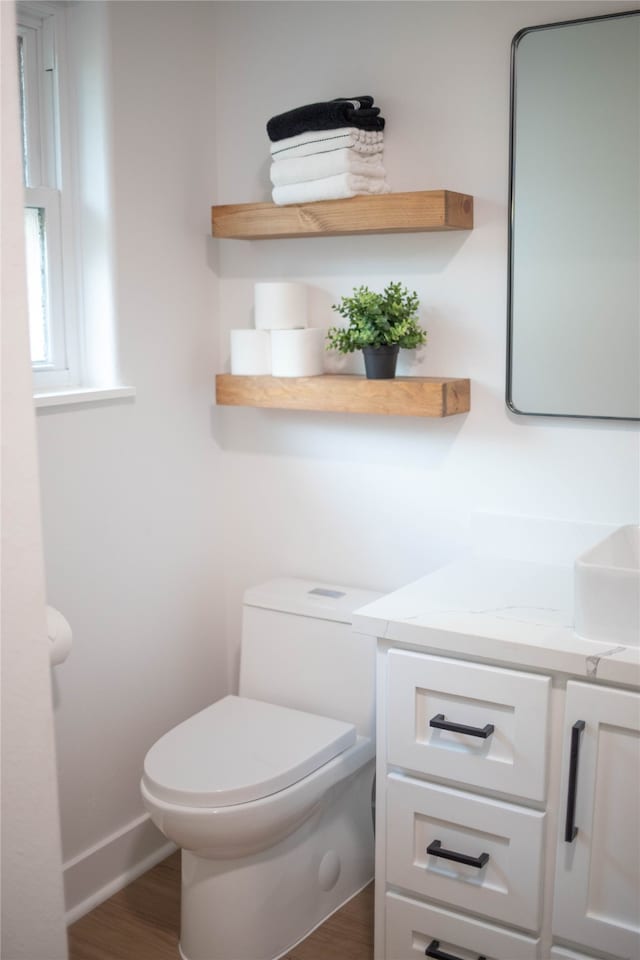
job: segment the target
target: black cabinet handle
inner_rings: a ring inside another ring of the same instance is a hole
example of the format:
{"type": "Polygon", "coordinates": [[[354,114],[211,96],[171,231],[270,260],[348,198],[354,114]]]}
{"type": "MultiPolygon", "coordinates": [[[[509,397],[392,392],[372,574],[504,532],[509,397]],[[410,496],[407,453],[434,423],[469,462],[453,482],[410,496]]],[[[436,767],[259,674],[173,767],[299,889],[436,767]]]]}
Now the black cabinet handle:
{"type": "Polygon", "coordinates": [[[585,728],[585,721],[579,720],[572,726],[571,736],[570,760],[565,831],[564,841],[571,844],[579,832],[575,824],[575,813],[577,790],[578,765],[581,733],[585,728]]]}
{"type": "Polygon", "coordinates": [[[430,855],[450,860],[471,866],[479,869],[485,866],[489,862],[490,856],[487,852],[483,853],[478,857],[473,857],[442,848],[441,841],[435,839],[427,848],[426,852],[430,855]]]}
{"type": "Polygon", "coordinates": [[[494,725],[490,723],[486,724],[483,728],[445,721],[445,714],[438,714],[430,720],[429,726],[432,727],[445,730],[469,735],[485,739],[489,737],[494,731],[494,725]]]}
{"type": "MultiPolygon", "coordinates": [[[[433,939],[425,950],[425,956],[432,958],[435,960],[460,960],[460,958],[445,952],[439,950],[440,942],[441,941],[433,939]]],[[[485,956],[479,956],[477,960],[486,960],[485,956]]]]}

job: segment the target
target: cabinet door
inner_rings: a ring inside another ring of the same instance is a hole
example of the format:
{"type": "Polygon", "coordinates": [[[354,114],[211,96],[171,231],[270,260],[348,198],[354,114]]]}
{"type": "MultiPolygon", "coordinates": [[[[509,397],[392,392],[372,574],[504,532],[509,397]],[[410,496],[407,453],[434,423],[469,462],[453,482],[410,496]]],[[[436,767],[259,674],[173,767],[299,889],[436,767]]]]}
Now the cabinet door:
{"type": "Polygon", "coordinates": [[[561,828],[556,873],[553,926],[554,935],[623,958],[640,958],[640,813],[638,791],[640,780],[640,694],[575,682],[567,684],[566,720],[562,780],[561,828]]]}

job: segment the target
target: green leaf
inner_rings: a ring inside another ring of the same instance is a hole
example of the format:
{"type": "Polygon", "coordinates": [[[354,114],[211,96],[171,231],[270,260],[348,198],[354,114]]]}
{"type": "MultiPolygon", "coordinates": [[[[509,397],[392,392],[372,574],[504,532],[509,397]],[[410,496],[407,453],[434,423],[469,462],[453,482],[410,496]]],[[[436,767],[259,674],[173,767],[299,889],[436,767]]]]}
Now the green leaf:
{"type": "Polygon", "coordinates": [[[352,296],[342,296],[340,303],[331,308],[348,321],[347,327],[331,327],[326,336],[330,347],[346,354],[359,350],[366,346],[380,346],[397,344],[404,349],[412,349],[426,342],[428,333],[419,325],[418,311],[419,301],[416,291],[411,292],[398,282],[390,282],[381,294],[370,291],[366,286],[354,287],[352,296]]]}

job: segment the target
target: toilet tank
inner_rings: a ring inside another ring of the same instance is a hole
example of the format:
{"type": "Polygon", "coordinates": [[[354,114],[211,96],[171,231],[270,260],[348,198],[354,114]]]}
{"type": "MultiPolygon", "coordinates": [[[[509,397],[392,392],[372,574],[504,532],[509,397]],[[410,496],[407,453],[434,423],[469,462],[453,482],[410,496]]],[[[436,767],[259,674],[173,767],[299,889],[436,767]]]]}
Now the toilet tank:
{"type": "Polygon", "coordinates": [[[243,600],[239,695],[322,715],[354,724],[359,735],[375,737],[375,676],[376,638],[351,631],[352,612],[381,595],[372,591],[296,579],[277,579],[246,590],[243,600]]]}

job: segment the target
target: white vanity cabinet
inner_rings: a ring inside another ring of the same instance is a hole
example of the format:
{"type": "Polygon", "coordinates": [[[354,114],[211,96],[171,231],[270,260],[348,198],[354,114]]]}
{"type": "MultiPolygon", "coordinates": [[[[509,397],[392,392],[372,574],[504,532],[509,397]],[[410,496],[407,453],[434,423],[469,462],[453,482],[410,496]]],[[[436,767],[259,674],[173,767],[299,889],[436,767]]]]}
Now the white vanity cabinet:
{"type": "Polygon", "coordinates": [[[565,738],[560,795],[565,801],[559,839],[554,897],[553,932],[558,937],[624,958],[639,958],[640,951],[640,695],[636,692],[569,681],[566,688],[565,738]]]}
{"type": "Polygon", "coordinates": [[[419,650],[417,646],[386,639],[379,644],[375,960],[414,960],[425,956],[441,960],[592,960],[599,957],[640,960],[640,694],[634,691],[575,680],[554,670],[547,674],[419,650]]]}

